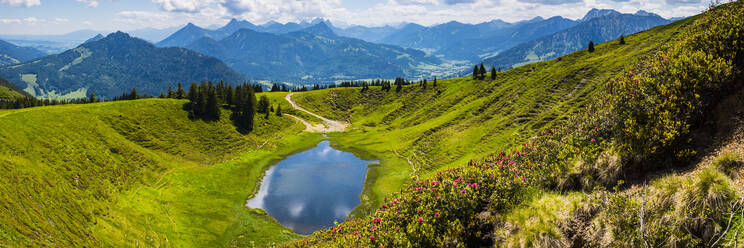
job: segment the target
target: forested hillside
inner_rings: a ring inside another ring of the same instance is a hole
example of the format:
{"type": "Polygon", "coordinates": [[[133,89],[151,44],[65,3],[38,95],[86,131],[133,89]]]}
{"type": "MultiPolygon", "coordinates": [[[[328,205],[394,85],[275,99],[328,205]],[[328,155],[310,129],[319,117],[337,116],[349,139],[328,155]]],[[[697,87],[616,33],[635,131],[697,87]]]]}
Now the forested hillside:
{"type": "Polygon", "coordinates": [[[100,40],[87,43],[62,53],[41,58],[31,62],[0,68],[0,76],[17,85],[36,97],[61,98],[73,99],[86,97],[92,92],[102,98],[110,99],[136,88],[143,94],[155,95],[170,86],[175,86],[179,83],[187,84],[193,82],[222,80],[236,84],[244,82],[244,77],[217,59],[181,48],[158,48],[146,41],[131,37],[127,34],[117,31],[100,40]]]}

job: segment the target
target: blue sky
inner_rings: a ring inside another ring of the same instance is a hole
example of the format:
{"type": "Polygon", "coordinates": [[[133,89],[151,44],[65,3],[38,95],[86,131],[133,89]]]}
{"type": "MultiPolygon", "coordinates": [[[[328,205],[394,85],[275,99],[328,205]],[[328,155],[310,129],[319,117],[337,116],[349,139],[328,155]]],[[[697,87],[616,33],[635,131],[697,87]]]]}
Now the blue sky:
{"type": "Polygon", "coordinates": [[[348,0],[0,0],[0,34],[60,34],[82,29],[91,29],[99,31],[131,30],[145,28],[164,28],[183,25],[190,22],[203,26],[222,25],[232,18],[247,20],[259,24],[272,20],[280,22],[311,20],[315,18],[325,18],[340,26],[355,24],[373,26],[411,22],[427,25],[432,25],[455,20],[466,23],[476,23],[499,19],[512,22],[540,16],[545,18],[558,15],[574,19],[580,18],[592,8],[610,8],[625,12],[634,12],[641,9],[659,14],[666,18],[698,14],[707,7],[709,1],[699,0],[372,0],[368,1],[348,0]]]}

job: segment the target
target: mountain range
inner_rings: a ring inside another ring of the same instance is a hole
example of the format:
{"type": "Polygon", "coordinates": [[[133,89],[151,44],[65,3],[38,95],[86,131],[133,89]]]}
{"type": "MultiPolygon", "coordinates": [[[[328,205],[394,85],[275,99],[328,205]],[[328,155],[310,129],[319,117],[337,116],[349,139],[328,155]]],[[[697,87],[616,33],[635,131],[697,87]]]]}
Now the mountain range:
{"type": "Polygon", "coordinates": [[[555,58],[587,47],[589,41],[600,43],[616,39],[623,35],[628,35],[643,31],[660,25],[664,25],[672,22],[657,15],[640,11],[635,14],[622,14],[613,10],[594,10],[585,17],[583,22],[565,30],[520,44],[493,57],[486,59],[482,62],[490,67],[505,68],[555,58]]]}
{"type": "MultiPolygon", "coordinates": [[[[634,14],[624,14],[625,17],[631,16],[639,18],[617,18],[614,23],[606,22],[602,24],[607,26],[583,25],[594,19],[610,15],[621,15],[618,11],[606,9],[592,9],[582,18],[578,20],[572,20],[558,16],[545,19],[538,17],[525,21],[510,23],[499,20],[477,24],[465,24],[457,22],[451,22],[428,27],[415,24],[411,24],[381,40],[381,43],[396,45],[408,48],[420,49],[447,59],[477,61],[494,56],[522,43],[538,39],[579,26],[582,27],[571,30],[581,32],[579,35],[586,35],[589,29],[603,28],[611,30],[622,30],[626,32],[636,32],[667,23],[657,20],[664,20],[660,16],[644,11],[639,11],[634,14]],[[653,21],[653,25],[648,24],[653,21]]],[[[559,51],[555,53],[566,54],[559,51]]]]}
{"type": "Polygon", "coordinates": [[[168,47],[172,46],[179,47],[185,47],[203,38],[209,38],[215,40],[221,40],[231,35],[241,29],[249,29],[260,32],[280,34],[302,30],[323,21],[321,19],[317,19],[311,22],[304,22],[298,23],[290,22],[283,24],[272,21],[262,25],[256,25],[244,20],[231,19],[225,26],[213,30],[200,27],[190,22],[185,26],[156,44],[158,47],[168,47]]]}
{"type": "Polygon", "coordinates": [[[120,95],[136,87],[139,93],[156,95],[169,86],[174,86],[178,83],[189,83],[194,81],[211,80],[216,81],[221,80],[232,83],[243,83],[245,78],[217,59],[182,48],[159,48],[146,41],[132,37],[120,31],[109,35],[102,39],[86,43],[60,54],[48,56],[25,63],[0,68],[0,78],[5,78],[24,89],[27,93],[39,97],[64,98],[82,98],[93,92],[99,96],[108,98],[120,95]]]}
{"type": "Polygon", "coordinates": [[[298,31],[283,34],[262,32],[244,28],[221,40],[204,37],[185,47],[192,50],[221,59],[237,71],[253,79],[266,79],[317,82],[371,78],[392,78],[401,76],[414,77],[421,73],[420,67],[436,65],[441,63],[440,59],[427,55],[422,51],[372,43],[357,39],[338,36],[326,22],[320,22],[312,26],[298,31]]]}
{"type": "MultiPolygon", "coordinates": [[[[623,14],[613,10],[592,9],[582,19],[572,20],[558,16],[545,19],[540,17],[513,23],[497,20],[476,24],[450,22],[428,27],[411,23],[399,26],[370,27],[358,26],[339,28],[324,20],[318,19],[308,22],[282,24],[274,22],[258,25],[232,18],[225,26],[209,29],[189,23],[154,45],[120,32],[105,37],[90,30],[77,31],[57,38],[66,40],[79,39],[77,48],[27,63],[45,54],[37,50],[0,42],[0,72],[0,77],[5,77],[33,95],[45,97],[80,97],[91,91],[105,97],[116,96],[136,86],[142,93],[157,94],[161,90],[178,82],[200,81],[206,79],[240,82],[247,79],[288,81],[301,84],[377,78],[424,78],[436,76],[443,78],[459,75],[464,69],[482,61],[489,66],[504,68],[552,58],[585,48],[590,39],[598,43],[614,39],[622,34],[628,35],[670,22],[653,13],[639,11],[633,14],[623,14]]],[[[152,29],[154,33],[164,34],[165,29],[152,29]]]]}

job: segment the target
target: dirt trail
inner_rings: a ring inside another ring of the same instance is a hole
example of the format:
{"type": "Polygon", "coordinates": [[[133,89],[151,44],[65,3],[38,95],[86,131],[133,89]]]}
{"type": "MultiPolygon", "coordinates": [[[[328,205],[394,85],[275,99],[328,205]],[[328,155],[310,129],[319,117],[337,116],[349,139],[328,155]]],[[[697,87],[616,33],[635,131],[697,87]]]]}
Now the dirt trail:
{"type": "Polygon", "coordinates": [[[290,104],[294,108],[309,114],[323,121],[325,125],[321,124],[312,124],[305,120],[299,117],[292,115],[288,115],[304,124],[306,127],[305,131],[312,132],[341,132],[347,129],[350,124],[346,122],[341,121],[331,120],[311,112],[301,107],[294,102],[290,97],[296,93],[288,93],[285,98],[290,104]]]}

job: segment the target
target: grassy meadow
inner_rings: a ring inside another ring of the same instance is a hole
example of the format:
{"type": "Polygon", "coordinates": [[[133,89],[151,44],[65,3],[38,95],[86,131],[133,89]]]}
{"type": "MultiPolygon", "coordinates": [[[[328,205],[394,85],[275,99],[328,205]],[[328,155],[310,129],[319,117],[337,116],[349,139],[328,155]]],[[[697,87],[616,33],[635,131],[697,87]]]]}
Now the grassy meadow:
{"type": "Polygon", "coordinates": [[[621,45],[614,41],[597,45],[594,54],[583,50],[553,60],[537,63],[498,73],[496,79],[477,80],[472,77],[438,80],[436,88],[430,80],[426,89],[416,84],[405,86],[401,92],[383,92],[377,86],[363,93],[359,88],[339,88],[299,93],[292,98],[304,108],[328,118],[348,121],[353,124],[349,131],[330,134],[331,139],[338,147],[378,159],[382,165],[371,170],[369,186],[363,197],[367,200],[357,212],[367,212],[380,204],[385,196],[400,189],[402,185],[417,177],[430,177],[432,172],[444,169],[460,167],[471,159],[478,159],[498,151],[518,146],[541,130],[554,127],[579,112],[587,109],[606,82],[617,74],[658,49],[674,37],[681,27],[690,23],[690,19],[625,37],[628,45],[621,45]]]}
{"type": "MultiPolygon", "coordinates": [[[[0,218],[7,220],[0,224],[0,246],[156,246],[193,247],[262,244],[294,239],[299,236],[284,228],[260,210],[251,210],[243,206],[256,189],[258,181],[267,167],[288,154],[312,147],[323,138],[318,134],[301,133],[304,127],[291,118],[270,115],[268,121],[262,116],[256,118],[256,129],[246,136],[237,132],[228,117],[229,111],[223,111],[221,120],[215,122],[193,121],[183,109],[184,100],[160,99],[139,100],[79,105],[50,106],[0,112],[1,200],[0,218]]],[[[267,92],[272,99],[284,96],[267,92]]]]}

